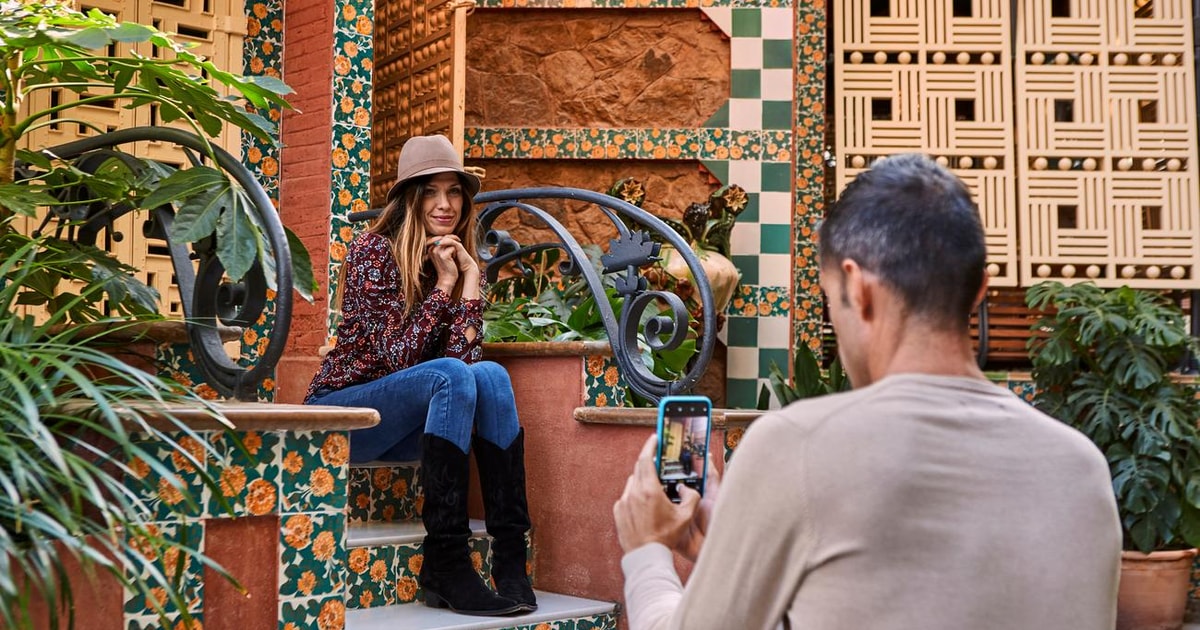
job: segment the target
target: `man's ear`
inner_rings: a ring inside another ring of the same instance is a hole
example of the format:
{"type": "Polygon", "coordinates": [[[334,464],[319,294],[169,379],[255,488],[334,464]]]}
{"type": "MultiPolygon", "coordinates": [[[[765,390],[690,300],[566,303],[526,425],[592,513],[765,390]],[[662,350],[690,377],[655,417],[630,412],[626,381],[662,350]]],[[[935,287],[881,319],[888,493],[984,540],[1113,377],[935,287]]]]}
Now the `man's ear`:
{"type": "Polygon", "coordinates": [[[873,293],[874,287],[873,274],[869,277],[855,260],[849,259],[844,259],[841,264],[840,269],[842,273],[843,291],[843,299],[861,320],[869,320],[873,315],[874,297],[873,293]]]}
{"type": "Polygon", "coordinates": [[[985,297],[989,287],[989,276],[985,268],[983,273],[981,282],[973,303],[973,310],[977,311],[985,297]]]}

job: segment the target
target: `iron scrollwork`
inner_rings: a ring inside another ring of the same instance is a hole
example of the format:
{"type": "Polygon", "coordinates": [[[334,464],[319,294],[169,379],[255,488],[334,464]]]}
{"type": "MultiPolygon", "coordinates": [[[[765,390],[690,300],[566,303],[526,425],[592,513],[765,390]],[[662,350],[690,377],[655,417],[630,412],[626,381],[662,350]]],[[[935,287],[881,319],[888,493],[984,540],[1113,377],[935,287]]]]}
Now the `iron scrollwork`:
{"type": "MultiPolygon", "coordinates": [[[[250,199],[254,218],[267,240],[270,260],[256,259],[245,279],[230,283],[217,256],[213,237],[201,240],[191,248],[170,238],[175,209],[171,204],[151,209],[148,237],[166,240],[180,293],[185,323],[192,351],[207,383],[224,396],[253,401],[259,383],[270,374],[284,351],[290,327],[293,284],[291,254],[283,226],[268,195],[251,172],[236,157],[193,134],[172,128],[140,127],[115,131],[45,149],[46,153],[73,164],[84,172],[93,172],[107,160],[128,155],[114,148],[137,142],[153,141],[171,143],[183,148],[194,166],[202,163],[201,155],[211,155],[217,166],[242,187],[250,199]],[[264,267],[272,269],[276,282],[273,329],[266,347],[253,366],[242,367],[226,355],[217,325],[245,327],[255,324],[267,305],[268,284],[264,267]],[[193,267],[193,257],[198,261],[198,269],[193,267]]],[[[76,228],[70,234],[76,241],[93,245],[99,233],[108,230],[111,235],[114,220],[136,209],[128,204],[94,203],[67,217],[76,228]]],[[[85,191],[66,191],[70,194],[92,196],[85,191]]]]}
{"type": "MultiPolygon", "coordinates": [[[[638,342],[639,332],[652,350],[670,350],[678,347],[687,337],[689,313],[682,300],[676,294],[648,289],[648,280],[639,273],[641,268],[657,259],[662,244],[651,239],[650,232],[656,233],[682,255],[694,280],[704,313],[713,313],[715,308],[711,286],[698,258],[684,239],[661,219],[623,200],[598,192],[566,187],[547,187],[491,191],[478,194],[473,201],[479,206],[478,219],[484,247],[480,254],[488,283],[495,282],[505,265],[514,264],[524,272],[530,271],[521,264],[522,257],[546,249],[561,249],[567,256],[558,269],[566,277],[582,276],[595,300],[619,370],[629,387],[639,395],[655,402],[665,396],[688,393],[695,387],[711,359],[716,339],[716,317],[703,316],[698,350],[685,375],[677,380],[668,381],[652,373],[643,360],[638,342]],[[589,261],[589,256],[567,229],[548,212],[525,201],[534,199],[567,199],[595,204],[613,224],[618,233],[600,259],[602,274],[617,274],[615,286],[622,299],[620,313],[614,313],[605,292],[600,275],[589,261]],[[496,220],[510,209],[533,215],[555,234],[558,240],[523,246],[506,232],[492,227],[496,220]],[[666,303],[671,314],[651,316],[640,326],[645,311],[656,302],[666,303]],[[643,229],[630,229],[630,224],[643,229]]],[[[375,218],[381,210],[373,209],[349,214],[349,221],[356,222],[375,218]]]]}

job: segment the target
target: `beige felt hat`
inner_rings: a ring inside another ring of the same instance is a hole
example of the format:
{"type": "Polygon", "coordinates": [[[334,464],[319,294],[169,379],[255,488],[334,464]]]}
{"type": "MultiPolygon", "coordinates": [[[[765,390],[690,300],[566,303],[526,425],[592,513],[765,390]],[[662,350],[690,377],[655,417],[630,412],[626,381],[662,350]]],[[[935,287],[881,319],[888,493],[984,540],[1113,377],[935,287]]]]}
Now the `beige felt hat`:
{"type": "Polygon", "coordinates": [[[428,136],[415,136],[408,139],[403,146],[398,160],[397,181],[389,191],[387,198],[391,200],[400,190],[406,182],[414,178],[446,172],[454,172],[460,174],[465,180],[468,194],[472,199],[480,190],[480,180],[477,176],[465,171],[459,154],[449,140],[444,135],[430,135],[428,136]]]}

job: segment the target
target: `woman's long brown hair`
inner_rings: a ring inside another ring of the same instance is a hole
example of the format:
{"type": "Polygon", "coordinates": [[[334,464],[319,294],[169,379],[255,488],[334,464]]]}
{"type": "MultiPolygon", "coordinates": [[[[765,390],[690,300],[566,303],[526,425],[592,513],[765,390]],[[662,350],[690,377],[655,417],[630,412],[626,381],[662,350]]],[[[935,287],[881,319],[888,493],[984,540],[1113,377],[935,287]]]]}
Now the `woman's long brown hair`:
{"type": "MultiPolygon", "coordinates": [[[[426,297],[425,280],[435,276],[436,272],[427,264],[426,234],[422,218],[421,207],[425,186],[432,176],[427,176],[411,180],[401,189],[400,193],[392,197],[379,216],[372,222],[366,231],[387,237],[391,243],[393,257],[399,270],[400,292],[404,300],[404,318],[408,316],[426,297]]],[[[462,190],[463,202],[459,220],[453,233],[459,237],[469,255],[477,261],[476,214],[464,179],[461,175],[457,177],[462,190]]],[[[345,269],[344,263],[335,301],[340,311],[345,269]]],[[[455,287],[452,298],[461,299],[463,288],[461,281],[455,287]]]]}

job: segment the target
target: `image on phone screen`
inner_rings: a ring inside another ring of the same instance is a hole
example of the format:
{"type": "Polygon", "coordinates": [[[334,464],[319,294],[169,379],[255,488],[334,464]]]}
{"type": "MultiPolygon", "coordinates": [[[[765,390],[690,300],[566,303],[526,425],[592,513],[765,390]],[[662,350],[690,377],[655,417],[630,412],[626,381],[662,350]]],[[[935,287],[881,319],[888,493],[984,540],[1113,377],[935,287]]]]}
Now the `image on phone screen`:
{"type": "Polygon", "coordinates": [[[659,435],[658,475],[669,497],[674,501],[678,501],[677,484],[683,484],[703,494],[703,485],[709,436],[710,409],[707,401],[672,401],[668,399],[663,404],[659,435]]]}

